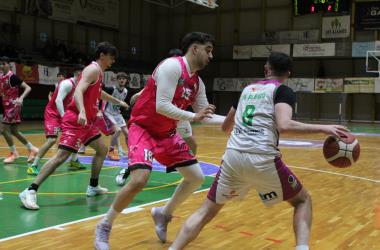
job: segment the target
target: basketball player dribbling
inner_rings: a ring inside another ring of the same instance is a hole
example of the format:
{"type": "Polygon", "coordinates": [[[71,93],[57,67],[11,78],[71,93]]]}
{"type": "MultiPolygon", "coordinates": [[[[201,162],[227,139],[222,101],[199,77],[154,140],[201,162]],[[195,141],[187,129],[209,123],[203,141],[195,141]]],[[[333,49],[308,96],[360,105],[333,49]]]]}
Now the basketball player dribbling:
{"type": "Polygon", "coordinates": [[[104,71],[114,63],[117,53],[117,49],[111,44],[107,42],[103,42],[98,44],[95,50],[95,60],[83,70],[78,80],[78,84],[75,90],[73,99],[69,105],[63,117],[62,124],[62,132],[57,154],[46,162],[32,184],[19,195],[21,201],[25,208],[33,210],[39,209],[37,202],[37,191],[40,185],[69,157],[71,153],[76,153],[82,144],[91,146],[96,151],[92,161],[91,178],[87,189],[86,195],[90,197],[106,193],[109,191],[98,184],[99,175],[105,158],[107,153],[107,148],[101,136],[99,129],[96,124],[97,120],[99,98],[124,107],[129,107],[126,103],[118,100],[102,91],[102,87],[104,76],[104,71]]]}
{"type": "Polygon", "coordinates": [[[294,209],[293,221],[297,250],[308,250],[312,216],[312,210],[311,197],[298,179],[290,170],[281,159],[281,154],[278,147],[279,135],[286,132],[321,133],[338,136],[340,132],[348,131],[345,127],[338,125],[329,125],[307,124],[292,120],[292,107],[295,102],[295,94],[290,88],[282,84],[290,74],[292,59],[286,54],[274,52],[269,57],[264,67],[265,79],[251,84],[244,88],[237,107],[232,107],[222,126],[223,131],[229,131],[233,130],[229,139],[219,172],[215,178],[205,201],[201,207],[187,219],[169,250],[176,250],[182,249],[198,236],[203,227],[214,218],[223,207],[226,202],[235,198],[243,198],[251,188],[255,188],[264,204],[268,206],[286,200],[294,209]]]}

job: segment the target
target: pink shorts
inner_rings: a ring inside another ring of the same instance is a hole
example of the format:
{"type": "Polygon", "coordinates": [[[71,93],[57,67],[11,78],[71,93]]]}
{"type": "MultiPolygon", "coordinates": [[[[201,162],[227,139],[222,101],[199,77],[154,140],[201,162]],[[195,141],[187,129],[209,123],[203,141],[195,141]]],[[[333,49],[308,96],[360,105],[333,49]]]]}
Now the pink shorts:
{"type": "Polygon", "coordinates": [[[103,113],[103,116],[101,117],[97,117],[97,119],[95,123],[95,125],[104,135],[108,136],[113,134],[114,132],[114,125],[112,121],[103,113]]]}
{"type": "Polygon", "coordinates": [[[154,157],[159,162],[167,167],[167,172],[172,172],[178,167],[183,167],[198,163],[194,155],[190,153],[190,149],[186,143],[177,132],[166,137],[160,138],[151,136],[147,130],[135,124],[131,124],[129,128],[128,145],[128,160],[129,158],[128,166],[130,170],[141,169],[152,169],[152,162],[154,157]]]}
{"type": "Polygon", "coordinates": [[[62,126],[61,124],[62,133],[60,139],[59,148],[67,150],[76,153],[83,143],[86,146],[95,140],[101,137],[99,130],[95,125],[94,122],[88,122],[87,126],[83,126],[77,123],[78,116],[79,115],[69,109],[65,114],[62,120],[62,126]]]}
{"type": "Polygon", "coordinates": [[[12,100],[8,100],[10,101],[3,101],[3,105],[4,111],[3,120],[2,122],[6,124],[17,124],[21,122],[21,106],[17,106],[14,104],[13,104],[12,100]]]}
{"type": "Polygon", "coordinates": [[[46,138],[54,138],[58,137],[58,133],[62,130],[61,129],[62,118],[60,117],[53,116],[46,113],[45,112],[44,119],[44,129],[46,138]]]}

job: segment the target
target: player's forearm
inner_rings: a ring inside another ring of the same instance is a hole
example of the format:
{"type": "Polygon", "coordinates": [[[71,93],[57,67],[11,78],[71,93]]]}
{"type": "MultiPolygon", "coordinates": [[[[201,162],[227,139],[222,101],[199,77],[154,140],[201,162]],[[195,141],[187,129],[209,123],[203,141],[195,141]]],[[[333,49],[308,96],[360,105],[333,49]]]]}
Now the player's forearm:
{"type": "Polygon", "coordinates": [[[192,121],[195,116],[195,114],[191,112],[183,110],[179,108],[178,108],[171,103],[167,102],[160,102],[160,101],[156,103],[156,112],[160,114],[176,120],[192,121]]]}
{"type": "Polygon", "coordinates": [[[64,115],[64,106],[62,100],[56,99],[55,102],[57,109],[61,117],[65,116],[64,115]]]}
{"type": "Polygon", "coordinates": [[[24,99],[31,91],[31,87],[27,85],[26,85],[24,90],[21,96],[19,97],[22,99],[24,99]]]}
{"type": "Polygon", "coordinates": [[[206,118],[201,121],[202,124],[217,125],[222,125],[223,123],[226,118],[225,116],[217,115],[218,114],[213,114],[211,118],[206,118]]]}
{"type": "Polygon", "coordinates": [[[118,99],[110,95],[104,91],[102,91],[101,94],[101,98],[102,100],[110,102],[116,105],[121,105],[121,102],[123,102],[118,99]]]}
{"type": "Polygon", "coordinates": [[[292,120],[288,120],[288,121],[277,124],[278,129],[280,133],[293,132],[313,133],[315,133],[322,132],[322,126],[324,125],[312,124],[303,123],[296,121],[292,120]]]}
{"type": "Polygon", "coordinates": [[[83,93],[80,89],[76,89],[74,93],[74,98],[76,106],[79,112],[83,112],[85,111],[83,99],[83,93]]]}

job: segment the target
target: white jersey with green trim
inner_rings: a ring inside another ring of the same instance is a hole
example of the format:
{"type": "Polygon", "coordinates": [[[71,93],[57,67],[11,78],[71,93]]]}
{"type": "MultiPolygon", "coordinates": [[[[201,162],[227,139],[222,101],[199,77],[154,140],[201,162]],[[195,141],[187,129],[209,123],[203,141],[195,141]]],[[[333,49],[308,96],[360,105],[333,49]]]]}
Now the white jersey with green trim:
{"type": "Polygon", "coordinates": [[[274,108],[274,97],[276,90],[281,83],[276,79],[267,79],[265,80],[259,81],[245,87],[240,98],[235,115],[235,124],[227,145],[227,148],[234,149],[243,152],[272,155],[277,157],[280,153],[278,146],[279,135],[275,119],[274,108]]]}
{"type": "MultiPolygon", "coordinates": [[[[122,101],[125,101],[126,97],[127,97],[128,91],[126,88],[119,89],[115,86],[113,86],[113,92],[109,95],[111,95],[115,98],[122,101]]],[[[105,109],[105,112],[111,115],[117,115],[121,113],[120,109],[120,105],[117,105],[110,102],[107,102],[105,109]]]]}

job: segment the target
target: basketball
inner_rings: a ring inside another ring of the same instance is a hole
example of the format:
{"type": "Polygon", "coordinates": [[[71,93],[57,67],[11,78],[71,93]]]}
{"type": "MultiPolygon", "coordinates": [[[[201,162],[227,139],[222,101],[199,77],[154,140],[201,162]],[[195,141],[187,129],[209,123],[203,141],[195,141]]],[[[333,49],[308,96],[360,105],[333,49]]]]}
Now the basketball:
{"type": "Polygon", "coordinates": [[[360,154],[360,146],[358,140],[351,133],[345,132],[341,134],[341,138],[334,136],[329,136],[325,141],[323,147],[323,153],[325,158],[332,166],[340,168],[345,168],[350,166],[355,163],[358,159],[360,154]]]}

